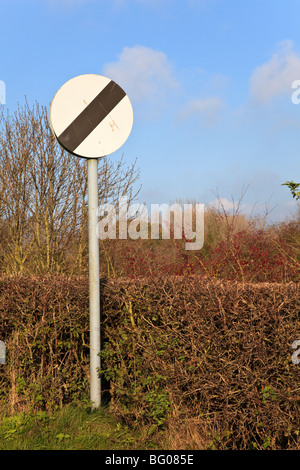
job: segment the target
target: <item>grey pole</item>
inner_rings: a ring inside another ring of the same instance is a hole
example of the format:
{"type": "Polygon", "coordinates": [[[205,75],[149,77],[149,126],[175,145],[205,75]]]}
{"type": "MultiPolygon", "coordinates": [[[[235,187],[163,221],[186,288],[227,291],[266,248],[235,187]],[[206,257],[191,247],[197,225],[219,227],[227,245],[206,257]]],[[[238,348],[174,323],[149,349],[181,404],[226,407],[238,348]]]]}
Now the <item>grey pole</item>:
{"type": "Polygon", "coordinates": [[[94,409],[98,408],[101,403],[101,380],[99,376],[98,369],[100,369],[101,363],[99,354],[101,349],[100,338],[100,278],[99,255],[99,242],[96,230],[98,221],[98,158],[89,158],[87,162],[88,172],[88,218],[89,240],[89,288],[90,310],[90,400],[94,409]]]}

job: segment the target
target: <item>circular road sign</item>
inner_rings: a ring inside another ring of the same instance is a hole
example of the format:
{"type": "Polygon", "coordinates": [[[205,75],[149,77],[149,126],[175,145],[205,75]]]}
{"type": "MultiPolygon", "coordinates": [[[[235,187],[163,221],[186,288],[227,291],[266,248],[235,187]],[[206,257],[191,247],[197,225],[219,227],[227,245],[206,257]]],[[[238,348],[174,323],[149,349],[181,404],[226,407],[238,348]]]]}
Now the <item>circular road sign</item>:
{"type": "Polygon", "coordinates": [[[121,87],[111,79],[95,74],[85,74],[73,78],[66,82],[56,93],[51,103],[49,113],[49,119],[52,132],[62,147],[76,156],[86,158],[97,158],[106,156],[114,152],[122,146],[130,134],[133,123],[133,110],[129,98],[121,87]]]}

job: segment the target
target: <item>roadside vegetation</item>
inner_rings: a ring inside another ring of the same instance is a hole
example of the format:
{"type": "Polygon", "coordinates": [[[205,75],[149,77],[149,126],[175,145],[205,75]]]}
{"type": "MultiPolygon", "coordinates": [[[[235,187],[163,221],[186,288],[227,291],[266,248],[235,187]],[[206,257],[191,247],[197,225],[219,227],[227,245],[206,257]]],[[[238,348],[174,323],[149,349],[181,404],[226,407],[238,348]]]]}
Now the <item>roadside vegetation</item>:
{"type": "Polygon", "coordinates": [[[5,415],[2,411],[0,417],[0,450],[121,450],[154,449],[158,448],[158,444],[150,440],[145,440],[141,432],[130,428],[112,415],[104,405],[97,410],[91,411],[89,407],[82,407],[65,406],[53,412],[39,411],[35,412],[29,411],[5,415]]]}
{"type": "MultiPolygon", "coordinates": [[[[249,218],[240,213],[242,197],[233,211],[226,211],[220,202],[219,208],[204,208],[204,247],[197,251],[185,251],[185,236],[177,240],[170,218],[170,239],[100,240],[102,330],[102,375],[107,401],[98,411],[91,412],[87,399],[89,372],[87,186],[85,165],[78,159],[67,154],[55,141],[49,128],[46,109],[36,104],[32,109],[27,105],[12,116],[0,115],[0,338],[7,347],[7,363],[0,366],[0,449],[85,449],[300,449],[300,431],[297,368],[291,361],[291,344],[299,338],[300,283],[300,209],[294,216],[279,223],[267,224],[267,217],[249,218]]],[[[103,159],[99,169],[99,202],[117,205],[119,197],[126,195],[130,204],[136,198],[139,173],[135,165],[125,167],[124,161],[114,162],[103,159]]],[[[294,198],[299,199],[298,183],[286,182],[294,198]]]]}

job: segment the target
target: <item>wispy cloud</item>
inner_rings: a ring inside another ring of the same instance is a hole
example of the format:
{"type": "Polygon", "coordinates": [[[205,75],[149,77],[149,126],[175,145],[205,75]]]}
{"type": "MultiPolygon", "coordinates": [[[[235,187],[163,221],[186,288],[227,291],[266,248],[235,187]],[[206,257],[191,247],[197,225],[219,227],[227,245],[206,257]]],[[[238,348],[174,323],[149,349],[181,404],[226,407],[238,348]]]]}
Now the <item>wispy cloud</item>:
{"type": "Polygon", "coordinates": [[[267,104],[275,98],[280,96],[291,95],[291,86],[293,81],[300,78],[300,57],[293,49],[293,42],[289,40],[285,40],[280,43],[278,49],[269,60],[255,69],[250,78],[250,94],[255,104],[267,104]]]}
{"type": "Polygon", "coordinates": [[[114,80],[122,86],[128,94],[133,102],[144,101],[148,101],[152,99],[156,100],[169,90],[177,86],[177,82],[174,75],[171,63],[166,55],[161,51],[138,45],[133,47],[124,47],[117,61],[106,64],[103,68],[103,73],[110,78],[114,80]]]}
{"type": "Polygon", "coordinates": [[[221,109],[224,107],[224,103],[222,99],[216,96],[211,97],[202,98],[196,98],[189,101],[181,110],[178,114],[178,118],[182,120],[193,118],[197,118],[201,120],[205,126],[210,126],[214,125],[218,121],[220,114],[221,109]]]}
{"type": "Polygon", "coordinates": [[[239,204],[233,200],[229,200],[226,198],[218,198],[208,203],[208,206],[216,209],[221,212],[223,211],[233,213],[238,212],[243,213],[249,215],[251,214],[255,205],[254,204],[250,204],[244,203],[239,204]]]}

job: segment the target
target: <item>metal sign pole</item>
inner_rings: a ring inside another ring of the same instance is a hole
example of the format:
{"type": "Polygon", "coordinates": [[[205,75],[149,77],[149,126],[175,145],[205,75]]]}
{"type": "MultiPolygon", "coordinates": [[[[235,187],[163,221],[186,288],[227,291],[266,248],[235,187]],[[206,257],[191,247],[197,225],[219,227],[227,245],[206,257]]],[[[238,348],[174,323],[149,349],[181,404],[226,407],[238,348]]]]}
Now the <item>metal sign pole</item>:
{"type": "Polygon", "coordinates": [[[98,220],[97,216],[98,212],[98,158],[91,158],[87,160],[88,174],[88,218],[89,240],[89,287],[90,309],[90,399],[93,408],[98,408],[101,403],[101,380],[99,376],[99,371],[101,364],[101,360],[99,354],[101,350],[100,337],[100,277],[99,254],[99,242],[96,231],[98,220]]]}
{"type": "Polygon", "coordinates": [[[119,85],[109,78],[93,74],[84,74],[73,78],[65,83],[56,93],[51,103],[49,113],[49,121],[53,134],[61,146],[70,153],[78,157],[87,158],[88,176],[88,217],[89,239],[89,274],[90,318],[90,398],[93,408],[98,408],[101,403],[101,381],[99,374],[101,364],[100,355],[101,348],[100,339],[100,280],[99,257],[99,242],[97,234],[98,212],[98,158],[104,157],[111,154],[121,147],[128,137],[131,131],[133,123],[133,110],[129,99],[125,92],[119,85]]]}

